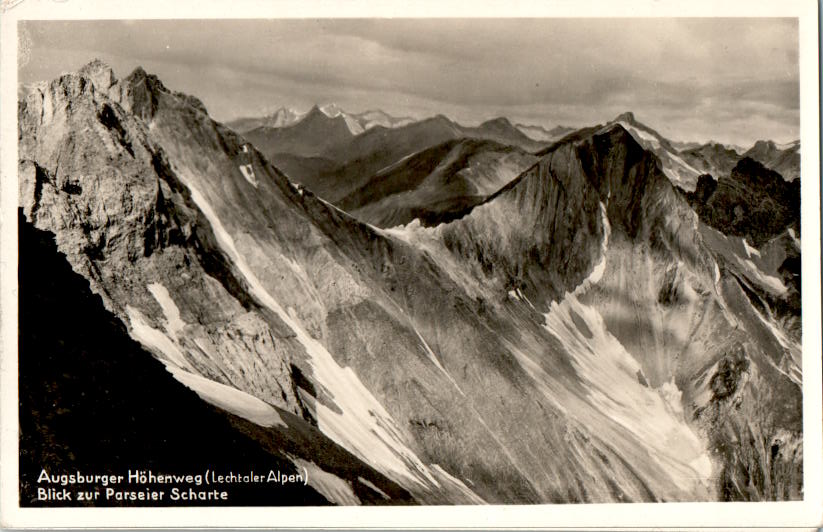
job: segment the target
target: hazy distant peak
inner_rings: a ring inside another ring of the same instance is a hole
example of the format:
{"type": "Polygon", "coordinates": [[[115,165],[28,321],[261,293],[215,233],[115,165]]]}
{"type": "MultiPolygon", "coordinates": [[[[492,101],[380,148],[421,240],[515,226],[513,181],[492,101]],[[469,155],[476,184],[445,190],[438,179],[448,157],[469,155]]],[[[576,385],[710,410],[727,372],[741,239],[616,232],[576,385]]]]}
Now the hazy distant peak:
{"type": "Polygon", "coordinates": [[[757,149],[776,149],[776,145],[773,141],[769,140],[760,140],[756,141],[753,147],[757,149]]]}
{"type": "Polygon", "coordinates": [[[341,115],[342,114],[346,114],[344,110],[337,105],[337,104],[332,102],[324,105],[319,106],[315,105],[315,106],[328,117],[333,118],[341,115]]]}
{"type": "Polygon", "coordinates": [[[270,114],[271,117],[283,116],[288,115],[296,116],[300,114],[299,112],[294,109],[285,107],[284,106],[279,108],[275,111],[270,114]]]}
{"type": "Polygon", "coordinates": [[[634,113],[630,111],[627,111],[617,116],[612,122],[618,122],[623,121],[633,125],[637,125],[637,122],[634,113]]]}
{"type": "Polygon", "coordinates": [[[549,130],[539,125],[533,125],[518,123],[514,125],[517,129],[528,137],[538,141],[548,141],[552,142],[558,140],[567,134],[575,130],[575,128],[568,127],[559,125],[549,130]]]}
{"type": "Polygon", "coordinates": [[[506,128],[514,127],[508,118],[500,116],[496,118],[490,119],[482,123],[479,127],[486,127],[490,126],[499,127],[508,127],[506,128]]]}
{"type": "Polygon", "coordinates": [[[800,139],[783,144],[779,144],[772,140],[760,140],[756,141],[752,149],[759,149],[757,150],[767,149],[772,151],[775,150],[781,150],[781,151],[794,148],[800,145],[800,139]]]}
{"type": "Polygon", "coordinates": [[[749,151],[760,151],[764,150],[773,151],[783,151],[796,148],[800,143],[800,139],[783,144],[779,144],[772,140],[758,140],[749,151]]]}

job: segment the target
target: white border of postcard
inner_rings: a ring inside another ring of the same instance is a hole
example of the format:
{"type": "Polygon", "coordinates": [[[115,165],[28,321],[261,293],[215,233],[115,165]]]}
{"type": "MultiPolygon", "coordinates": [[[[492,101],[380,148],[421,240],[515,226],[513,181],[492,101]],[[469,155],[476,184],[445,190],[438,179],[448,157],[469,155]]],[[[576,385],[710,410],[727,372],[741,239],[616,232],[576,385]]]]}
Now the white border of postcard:
{"type": "Polygon", "coordinates": [[[493,1],[401,0],[379,1],[354,0],[345,2],[276,0],[175,1],[35,0],[2,0],[0,61],[0,124],[2,184],[0,281],[2,337],[0,365],[0,526],[19,528],[129,527],[404,528],[458,528],[637,527],[766,526],[815,528],[823,525],[821,418],[820,183],[819,172],[818,11],[815,0],[745,1],[713,1],[635,0],[628,1],[588,0],[544,2],[523,0],[493,1]],[[804,501],[791,502],[749,503],[682,503],[408,507],[358,507],[316,508],[288,507],[174,508],[20,508],[18,502],[17,287],[17,127],[16,123],[17,65],[17,20],[32,19],[256,18],[395,17],[795,17],[799,18],[802,168],[802,295],[804,434],[804,501]]]}

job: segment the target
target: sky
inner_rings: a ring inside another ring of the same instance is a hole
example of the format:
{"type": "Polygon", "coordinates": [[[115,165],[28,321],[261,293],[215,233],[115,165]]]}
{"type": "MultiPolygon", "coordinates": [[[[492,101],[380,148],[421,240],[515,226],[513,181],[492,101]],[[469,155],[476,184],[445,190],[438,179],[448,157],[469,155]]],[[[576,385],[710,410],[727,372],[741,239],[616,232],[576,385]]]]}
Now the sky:
{"type": "Polygon", "coordinates": [[[117,77],[124,77],[139,65],[158,76],[168,88],[198,96],[217,121],[270,113],[283,105],[303,112],[315,104],[335,103],[351,113],[378,108],[397,116],[423,118],[441,113],[467,126],[503,115],[520,124],[580,127],[603,123],[626,111],[633,111],[637,119],[674,141],[718,141],[747,147],[760,138],[788,142],[800,137],[798,30],[797,19],[753,18],[644,18],[582,19],[559,18],[385,19],[340,19],[20,21],[19,25],[19,81],[23,83],[51,79],[97,58],[111,65],[117,77]]]}

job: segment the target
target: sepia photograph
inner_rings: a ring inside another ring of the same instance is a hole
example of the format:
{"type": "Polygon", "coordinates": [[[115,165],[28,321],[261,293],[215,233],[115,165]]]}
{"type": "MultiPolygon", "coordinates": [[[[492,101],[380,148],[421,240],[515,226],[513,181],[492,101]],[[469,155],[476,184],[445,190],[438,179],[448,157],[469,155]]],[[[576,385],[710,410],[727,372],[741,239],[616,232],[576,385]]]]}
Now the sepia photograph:
{"type": "Polygon", "coordinates": [[[796,2],[782,13],[741,9],[721,16],[639,13],[591,17],[591,13],[504,13],[376,11],[234,14],[217,2],[218,14],[98,15],[57,3],[66,15],[22,16],[4,22],[3,93],[3,499],[4,527],[59,516],[56,526],[120,524],[93,509],[134,507],[153,512],[155,526],[307,526],[319,518],[329,526],[481,526],[455,517],[498,508],[493,526],[506,527],[503,509],[536,510],[517,523],[551,527],[555,510],[581,516],[584,524],[642,524],[641,508],[655,508],[669,525],[675,508],[715,508],[729,524],[744,524],[771,502],[776,523],[819,526],[821,449],[819,124],[817,94],[801,91],[805,79],[817,86],[817,36],[816,3],[796,2]],[[287,511],[318,512],[306,521],[279,521],[287,511]],[[368,507],[335,522],[333,507],[368,507]],[[155,513],[191,507],[219,513],[155,513]]]}

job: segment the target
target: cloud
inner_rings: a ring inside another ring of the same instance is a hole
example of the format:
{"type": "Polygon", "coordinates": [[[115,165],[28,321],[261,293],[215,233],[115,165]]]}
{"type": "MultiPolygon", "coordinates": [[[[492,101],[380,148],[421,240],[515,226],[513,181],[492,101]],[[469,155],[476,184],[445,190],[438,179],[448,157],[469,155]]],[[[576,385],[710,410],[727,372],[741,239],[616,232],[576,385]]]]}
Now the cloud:
{"type": "Polygon", "coordinates": [[[558,120],[576,126],[604,120],[623,110],[633,109],[639,116],[667,117],[668,124],[649,123],[654,127],[670,128],[676,138],[692,138],[706,130],[697,123],[714,122],[713,137],[748,143],[741,125],[749,116],[759,129],[750,128],[746,136],[762,137],[782,135],[794,124],[792,136],[799,136],[798,21],[791,19],[491,19],[318,19],[141,21],[36,21],[22,23],[28,38],[31,60],[20,69],[23,81],[51,77],[60,71],[74,69],[95,56],[108,61],[122,74],[138,65],[154,70],[171,87],[200,96],[217,119],[254,114],[278,104],[306,107],[315,101],[335,101],[356,111],[379,105],[396,114],[430,115],[443,112],[470,124],[499,114],[552,127],[558,120]],[[697,112],[707,113],[703,121],[692,116],[697,112]],[[723,123],[713,117],[728,117],[723,123]]]}

